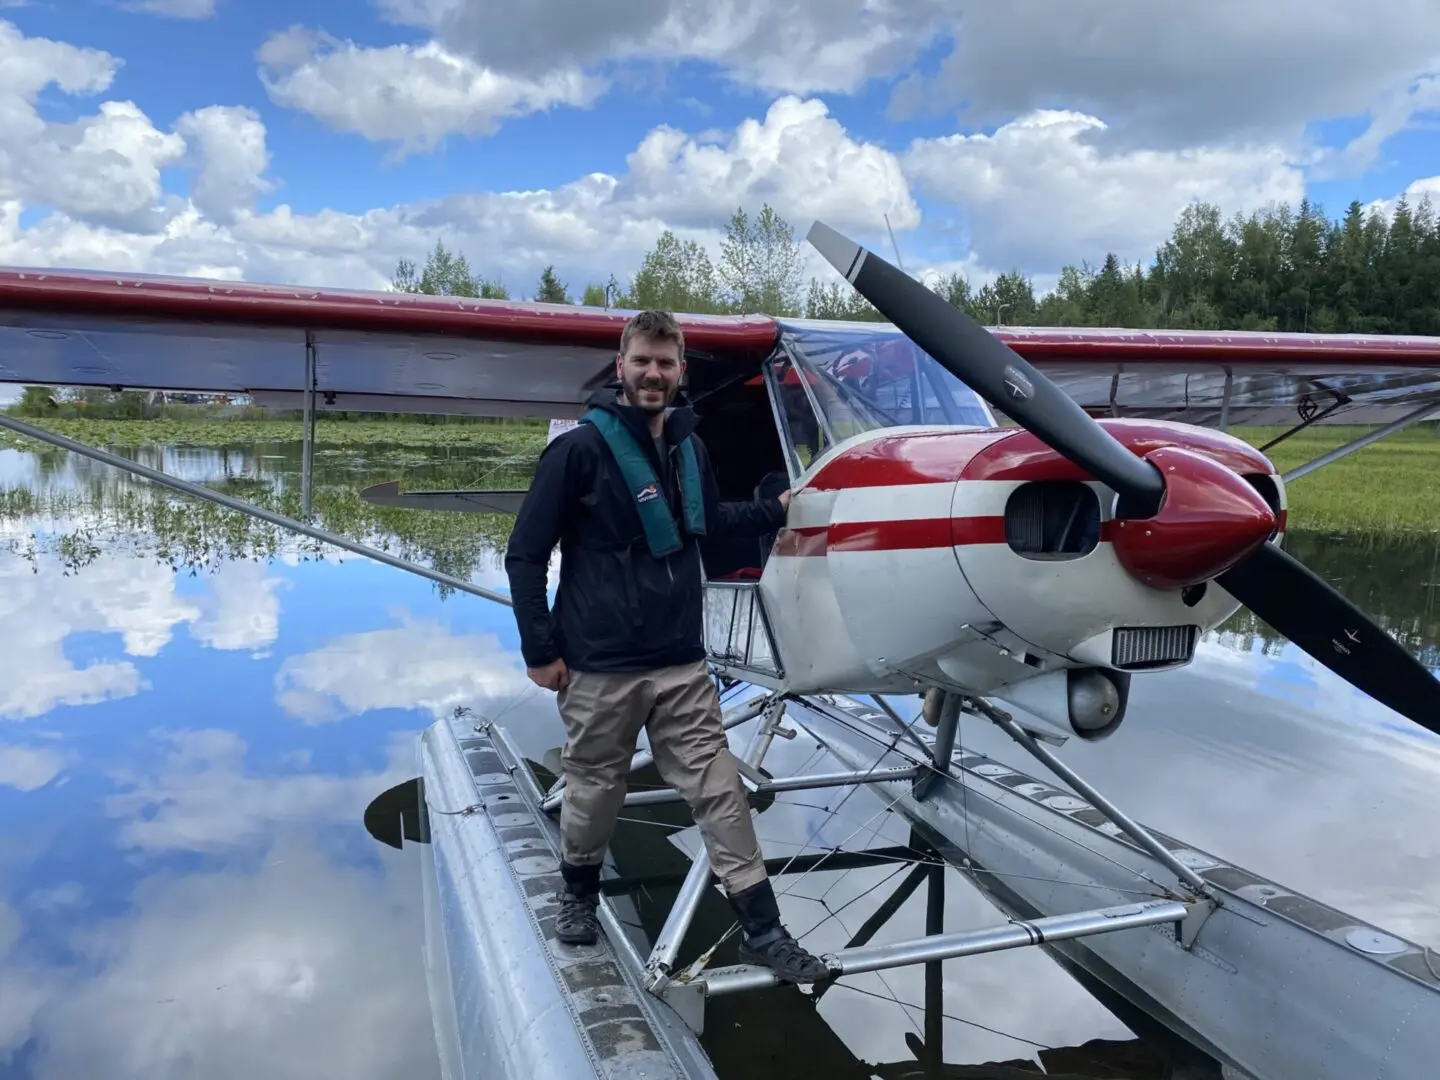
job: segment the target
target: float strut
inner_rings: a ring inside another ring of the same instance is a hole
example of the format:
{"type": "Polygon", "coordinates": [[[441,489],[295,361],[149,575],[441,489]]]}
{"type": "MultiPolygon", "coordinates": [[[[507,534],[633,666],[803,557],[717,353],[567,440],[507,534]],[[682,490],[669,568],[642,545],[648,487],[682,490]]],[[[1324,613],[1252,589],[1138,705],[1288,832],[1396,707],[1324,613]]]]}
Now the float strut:
{"type": "Polygon", "coordinates": [[[1016,723],[1009,714],[978,698],[970,698],[966,701],[975,712],[987,717],[1103,813],[1123,832],[1199,894],[1213,900],[1214,896],[1207,882],[1193,869],[1184,865],[1145,828],[1131,819],[1016,723]]]}
{"type": "Polygon", "coordinates": [[[961,695],[940,690],[941,698],[938,707],[938,716],[935,722],[936,731],[932,753],[931,769],[914,782],[911,795],[918,801],[923,801],[942,777],[949,774],[958,730],[963,699],[961,695]]]}
{"type": "MultiPolygon", "coordinates": [[[[702,844],[678,893],[664,925],[657,936],[646,968],[647,990],[659,996],[669,983],[678,953],[690,924],[710,884],[711,870],[708,848],[702,844]]],[[[742,760],[746,764],[756,767],[760,765],[776,735],[781,733],[786,699],[778,697],[769,701],[764,708],[762,722],[755,732],[742,760]]]]}
{"type": "MultiPolygon", "coordinates": [[[[1008,923],[1002,926],[925,937],[883,945],[844,949],[821,957],[836,977],[938,961],[1181,921],[1188,913],[1186,904],[1171,900],[1149,900],[1126,905],[1008,923]]],[[[691,981],[703,983],[707,997],[780,985],[780,979],[771,969],[755,965],[705,970],[691,981]]]]}

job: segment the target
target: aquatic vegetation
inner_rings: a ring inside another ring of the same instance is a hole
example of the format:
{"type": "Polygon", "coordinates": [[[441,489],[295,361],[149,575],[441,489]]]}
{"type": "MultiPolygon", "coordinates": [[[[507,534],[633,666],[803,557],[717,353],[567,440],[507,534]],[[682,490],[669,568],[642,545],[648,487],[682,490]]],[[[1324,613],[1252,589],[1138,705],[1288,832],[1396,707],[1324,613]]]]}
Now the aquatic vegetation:
{"type": "MultiPolygon", "coordinates": [[[[233,510],[187,496],[27,438],[22,445],[35,464],[35,478],[28,484],[0,489],[0,522],[10,527],[9,550],[33,561],[37,550],[57,555],[69,573],[81,570],[92,547],[123,548],[193,574],[212,571],[225,561],[292,557],[304,560],[353,557],[348,553],[233,510]],[[17,524],[30,535],[14,535],[17,524]]],[[[531,453],[516,438],[400,448],[361,441],[333,456],[316,456],[311,522],[319,528],[462,578],[499,565],[512,521],[508,516],[428,512],[375,506],[360,499],[359,490],[381,480],[400,479],[406,488],[450,488],[472,486],[525,486],[544,435],[531,453]]],[[[166,445],[111,443],[113,452],[297,520],[303,519],[300,484],[301,454],[298,442],[263,443],[184,451],[198,445],[193,431],[189,442],[166,445]]],[[[102,445],[106,436],[93,428],[152,427],[159,421],[80,423],[92,429],[65,433],[93,445],[102,445]]],[[[389,439],[403,425],[386,424],[389,439]]],[[[414,424],[427,433],[442,429],[414,424]]],[[[241,425],[215,422],[228,430],[241,425]]]]}
{"type": "MultiPolygon", "coordinates": [[[[1440,527],[1440,426],[1427,422],[1393,435],[1295,481],[1287,488],[1293,527],[1337,532],[1371,534],[1430,532],[1440,527]]],[[[1281,472],[1294,468],[1350,441],[1374,428],[1336,425],[1318,425],[1293,436],[1266,452],[1281,472]]],[[[1232,428],[1234,434],[1259,447],[1283,433],[1283,428],[1232,428]]]]}
{"type": "MultiPolygon", "coordinates": [[[[303,434],[300,420],[240,420],[200,419],[106,420],[24,417],[28,423],[97,447],[184,446],[212,447],[293,443],[298,446],[303,434]]],[[[463,447],[493,453],[538,453],[545,443],[547,429],[544,422],[511,423],[430,424],[421,422],[328,420],[321,416],[316,423],[317,456],[322,450],[387,444],[398,447],[463,447]]],[[[8,430],[0,431],[0,446],[31,450],[35,442],[8,430]]]]}

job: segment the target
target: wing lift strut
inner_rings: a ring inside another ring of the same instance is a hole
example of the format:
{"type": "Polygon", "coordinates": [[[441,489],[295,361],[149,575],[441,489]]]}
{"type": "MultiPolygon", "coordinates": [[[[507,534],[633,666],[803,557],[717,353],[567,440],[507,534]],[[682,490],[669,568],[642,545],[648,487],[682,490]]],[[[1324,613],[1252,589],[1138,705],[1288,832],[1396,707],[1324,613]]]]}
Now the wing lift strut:
{"type": "MultiPolygon", "coordinates": [[[[1396,419],[1352,440],[1282,474],[1281,480],[1287,484],[1412,426],[1440,415],[1440,403],[1429,401],[1396,419]]],[[[1302,397],[1297,408],[1301,421],[1258,448],[1264,454],[1299,433],[1352,403],[1351,397],[1319,380],[1308,380],[1332,400],[1322,408],[1308,393],[1302,397]]],[[[1223,431],[1228,430],[1228,417],[1233,385],[1233,374],[1227,367],[1225,385],[1218,428],[1223,431]]],[[[1112,379],[1110,404],[1112,415],[1120,415],[1114,404],[1119,375],[1112,379]]]]}

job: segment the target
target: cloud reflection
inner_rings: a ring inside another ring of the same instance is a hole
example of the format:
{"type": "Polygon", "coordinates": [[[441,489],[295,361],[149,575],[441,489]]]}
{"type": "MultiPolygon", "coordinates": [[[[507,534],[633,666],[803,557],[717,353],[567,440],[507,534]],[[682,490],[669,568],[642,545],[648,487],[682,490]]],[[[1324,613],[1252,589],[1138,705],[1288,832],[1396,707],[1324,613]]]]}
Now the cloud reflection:
{"type": "Polygon", "coordinates": [[[391,738],[385,766],[379,770],[346,775],[329,775],[309,770],[304,760],[296,761],[294,772],[266,775],[246,769],[247,743],[233,730],[155,732],[170,749],[151,774],[130,769],[117,770],[111,775],[125,789],[104,801],[107,815],[124,820],[120,834],[121,845],[152,851],[182,851],[209,852],[259,842],[288,829],[334,825],[353,831],[362,819],[365,806],[379,792],[413,775],[417,731],[395,733],[391,738]]]}
{"type": "Polygon", "coordinates": [[[260,866],[251,872],[163,873],[141,884],[129,914],[78,930],[73,939],[81,961],[37,1009],[29,997],[37,1041],[32,1074],[39,1080],[87,1076],[152,1080],[171,1077],[227,1078],[344,1076],[361,1080],[434,1075],[438,1072],[423,979],[413,858],[398,853],[377,870],[335,863],[307,837],[281,837],[260,866]]]}
{"type": "Polygon", "coordinates": [[[0,785],[17,789],[23,792],[33,791],[46,786],[59,774],[63,766],[63,758],[60,752],[51,748],[21,745],[0,745],[0,785]]]}
{"type": "Polygon", "coordinates": [[[286,712],[307,724],[329,723],[374,710],[393,708],[419,708],[438,719],[462,705],[492,715],[506,714],[506,722],[522,728],[527,709],[548,709],[547,715],[554,717],[553,695],[542,695],[527,678],[520,652],[505,649],[495,633],[455,633],[438,622],[400,612],[398,626],[337,636],[320,649],[286,658],[276,677],[277,701],[286,712]]]}
{"type": "Polygon", "coordinates": [[[210,588],[200,596],[180,595],[174,571],[151,560],[109,552],[100,554],[79,576],[65,576],[49,558],[33,565],[24,558],[0,558],[0,718],[25,719],[44,715],[61,705],[78,706],[134,696],[150,685],[132,659],[98,658],[79,663],[67,649],[68,639],[82,633],[118,635],[125,658],[155,658],[172,641],[177,627],[187,623],[191,635],[212,649],[259,649],[273,643],[278,632],[279,603],[275,591],[278,580],[267,577],[264,566],[246,563],[225,564],[206,581],[210,588]]]}

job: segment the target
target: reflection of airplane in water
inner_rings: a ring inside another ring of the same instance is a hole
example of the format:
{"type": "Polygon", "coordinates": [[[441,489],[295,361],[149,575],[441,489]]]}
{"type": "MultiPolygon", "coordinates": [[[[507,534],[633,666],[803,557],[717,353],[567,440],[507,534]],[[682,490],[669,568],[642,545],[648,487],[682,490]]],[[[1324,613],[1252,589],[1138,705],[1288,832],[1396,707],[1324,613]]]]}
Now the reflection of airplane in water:
{"type": "MultiPolygon", "coordinates": [[[[729,718],[750,785],[765,795],[840,789],[904,820],[1011,920],[986,930],[931,927],[914,941],[852,945],[825,955],[835,978],[1038,945],[1084,983],[1222,1063],[1258,1077],[1421,1076],[1440,1055],[1440,957],[1132,820],[1068,767],[1053,746],[1110,737],[1125,720],[1132,679],[1190,664],[1200,638],[1244,606],[1351,685],[1420,728],[1440,729],[1440,682],[1368,617],[1284,549],[1287,483],[1440,408],[1440,340],[1077,330],[985,330],[874,255],[818,225],[811,240],[895,325],[686,316],[688,389],[725,498],[788,485],[794,492],[786,526],[765,545],[705,543],[707,648],[718,678],[764,692],[729,718]],[[1222,430],[1236,415],[1289,403],[1306,427],[1364,404],[1394,418],[1377,432],[1281,476],[1265,454],[1222,430]],[[956,744],[962,714],[983,719],[1039,760],[1046,771],[1032,777],[956,744]],[[833,772],[778,777],[764,771],[771,744],[801,731],[829,751],[833,772]],[[1142,371],[1147,418],[1134,418],[1120,383],[1142,371]],[[1213,414],[1221,431],[1186,422],[1213,414]],[[1018,426],[997,426],[993,406],[1018,426]]],[[[6,376],[21,382],[227,392],[304,409],[303,512],[309,514],[315,417],[329,408],[575,418],[588,394],[611,380],[623,314],[555,306],[50,273],[0,272],[0,341],[6,376]]],[[[424,805],[409,830],[423,836],[433,918],[426,943],[441,1059],[452,1077],[711,1077],[702,1034],[727,995],[775,988],[769,970],[721,964],[710,951],[681,962],[712,878],[703,849],[693,860],[657,932],[642,941],[627,936],[618,897],[600,906],[607,934],[596,947],[566,948],[553,940],[556,790],[544,791],[503,725],[461,718],[436,723],[421,740],[424,805]]],[[[0,425],[502,604],[507,597],[3,416],[0,425]]],[[[407,492],[382,484],[366,497],[398,507],[504,512],[523,492],[407,492]]],[[[664,790],[630,794],[630,806],[677,800],[664,790]]]]}

